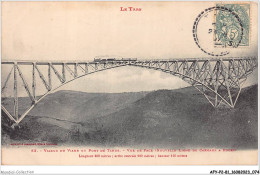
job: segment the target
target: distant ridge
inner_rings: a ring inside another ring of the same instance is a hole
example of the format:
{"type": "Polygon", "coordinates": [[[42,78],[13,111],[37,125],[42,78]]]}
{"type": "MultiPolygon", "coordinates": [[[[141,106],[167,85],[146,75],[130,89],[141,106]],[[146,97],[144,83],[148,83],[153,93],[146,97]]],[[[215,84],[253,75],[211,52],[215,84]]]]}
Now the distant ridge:
{"type": "MultiPolygon", "coordinates": [[[[23,140],[30,141],[50,142],[60,144],[103,146],[107,147],[112,146],[150,147],[165,148],[191,148],[195,147],[212,148],[253,149],[257,149],[258,137],[258,126],[257,95],[258,85],[243,88],[235,109],[214,109],[195,88],[189,87],[173,90],[159,90],[150,92],[116,93],[89,93],[70,91],[59,91],[47,97],[21,122],[21,129],[15,133],[11,133],[5,125],[4,117],[2,117],[2,143],[7,145],[11,141],[19,142],[23,140]]],[[[19,102],[25,103],[26,98],[19,102]]]]}

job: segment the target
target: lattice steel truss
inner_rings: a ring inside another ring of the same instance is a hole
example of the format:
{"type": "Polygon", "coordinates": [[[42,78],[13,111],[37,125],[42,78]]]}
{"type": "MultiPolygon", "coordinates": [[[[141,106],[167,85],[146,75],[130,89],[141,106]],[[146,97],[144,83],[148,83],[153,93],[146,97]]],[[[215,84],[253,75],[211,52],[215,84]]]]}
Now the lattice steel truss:
{"type": "Polygon", "coordinates": [[[50,62],[12,61],[2,61],[2,69],[5,69],[5,65],[11,65],[11,69],[6,78],[2,86],[2,95],[5,90],[9,81],[13,84],[13,113],[12,113],[6,109],[3,103],[3,95],[1,106],[2,110],[14,123],[12,126],[18,125],[35,106],[46,96],[60,87],[72,81],[84,76],[97,72],[124,66],[135,66],[162,71],[177,76],[188,83],[193,86],[201,92],[212,106],[217,107],[223,106],[234,108],[241,91],[241,84],[245,81],[247,77],[257,66],[257,58],[224,58],[222,59],[182,59],[178,60],[174,59],[166,60],[139,60],[133,59],[111,60],[87,62],[79,62],[75,61],[65,62],[50,62]],[[20,90],[17,85],[18,78],[22,80],[23,87],[31,101],[30,107],[23,113],[19,113],[18,108],[19,105],[18,100],[18,91],[20,90]],[[32,80],[30,84],[27,82],[23,73],[30,70],[32,80]],[[35,92],[39,86],[44,86],[46,92],[42,95],[35,92]],[[47,75],[44,75],[42,68],[44,65],[47,69],[47,75]],[[36,76],[42,81],[36,82],[36,76]],[[59,84],[53,87],[55,81],[56,85],[58,80],[59,84]],[[21,66],[27,67],[22,70],[21,66]],[[13,76],[12,80],[9,79],[13,76]]]}

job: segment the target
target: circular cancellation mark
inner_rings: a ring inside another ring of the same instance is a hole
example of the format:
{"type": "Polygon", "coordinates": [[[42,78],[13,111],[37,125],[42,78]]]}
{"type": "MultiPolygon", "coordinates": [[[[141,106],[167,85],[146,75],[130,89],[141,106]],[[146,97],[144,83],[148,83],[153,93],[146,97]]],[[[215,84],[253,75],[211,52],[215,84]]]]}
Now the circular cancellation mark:
{"type": "Polygon", "coordinates": [[[214,56],[224,56],[228,54],[227,48],[234,48],[238,47],[242,40],[243,36],[244,29],[240,18],[235,12],[228,8],[221,6],[217,6],[215,7],[211,7],[206,9],[199,14],[196,19],[193,26],[193,37],[196,44],[203,52],[209,55],[214,56]]]}

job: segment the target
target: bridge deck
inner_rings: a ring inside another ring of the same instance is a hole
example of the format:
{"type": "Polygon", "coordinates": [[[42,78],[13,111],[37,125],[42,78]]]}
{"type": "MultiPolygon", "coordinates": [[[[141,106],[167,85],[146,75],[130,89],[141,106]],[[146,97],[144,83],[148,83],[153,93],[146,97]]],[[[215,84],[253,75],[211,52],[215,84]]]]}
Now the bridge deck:
{"type": "Polygon", "coordinates": [[[2,60],[1,63],[4,64],[12,64],[16,63],[19,64],[30,65],[34,63],[36,63],[40,65],[47,65],[50,63],[55,64],[53,65],[58,65],[66,63],[67,64],[76,64],[74,63],[83,64],[89,64],[104,63],[123,62],[130,62],[128,61],[135,62],[162,62],[160,63],[167,62],[181,62],[185,61],[190,62],[199,61],[197,62],[212,61],[217,61],[221,60],[222,61],[239,60],[243,60],[258,59],[255,57],[227,57],[223,58],[184,58],[164,59],[148,59],[122,60],[125,59],[132,59],[134,58],[130,58],[116,59],[112,61],[110,60],[102,61],[91,61],[71,60],[44,60],[40,61],[30,60],[2,60]]]}

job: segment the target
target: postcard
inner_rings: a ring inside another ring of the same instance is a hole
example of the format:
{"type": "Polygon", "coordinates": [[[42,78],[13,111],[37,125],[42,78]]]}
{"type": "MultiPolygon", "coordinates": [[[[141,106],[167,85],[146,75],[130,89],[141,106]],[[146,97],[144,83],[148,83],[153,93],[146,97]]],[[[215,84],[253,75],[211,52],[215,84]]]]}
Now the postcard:
{"type": "Polygon", "coordinates": [[[163,2],[123,2],[94,2],[89,1],[69,2],[2,2],[2,10],[1,97],[1,159],[2,165],[258,165],[258,3],[253,1],[231,1],[177,2],[173,1],[163,2]]]}

